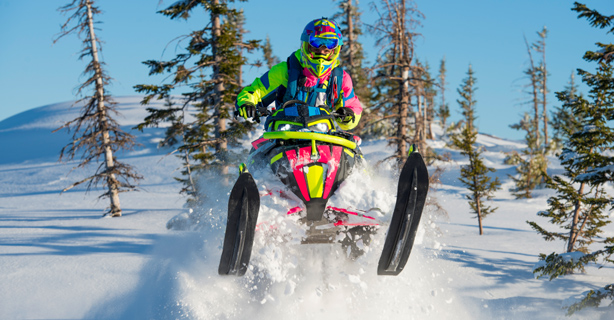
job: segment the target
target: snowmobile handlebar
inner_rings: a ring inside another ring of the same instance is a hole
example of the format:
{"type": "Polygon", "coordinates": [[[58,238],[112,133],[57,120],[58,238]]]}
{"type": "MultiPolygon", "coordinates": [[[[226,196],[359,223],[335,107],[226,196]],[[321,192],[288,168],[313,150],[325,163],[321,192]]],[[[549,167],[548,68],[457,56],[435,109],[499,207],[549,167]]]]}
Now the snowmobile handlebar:
{"type": "MultiPolygon", "coordinates": [[[[260,102],[256,107],[256,114],[253,119],[257,122],[255,123],[260,123],[260,117],[272,115],[272,112],[268,110],[269,109],[260,102]]],[[[303,101],[299,100],[289,100],[282,105],[279,109],[282,109],[289,105],[296,104],[307,104],[303,101]]],[[[346,115],[334,111],[330,113],[335,119],[345,118],[346,115]]],[[[240,115],[240,111],[235,111],[234,114],[235,120],[240,115]]],[[[318,106],[324,108],[326,106],[318,106]]]]}
{"type": "MultiPolygon", "coordinates": [[[[260,123],[260,117],[265,116],[267,116],[271,114],[267,107],[263,106],[260,104],[259,103],[257,107],[256,105],[256,114],[254,118],[253,119],[258,123],[260,123]]],[[[240,113],[238,110],[234,112],[234,118],[237,119],[240,114],[240,113]]]]}

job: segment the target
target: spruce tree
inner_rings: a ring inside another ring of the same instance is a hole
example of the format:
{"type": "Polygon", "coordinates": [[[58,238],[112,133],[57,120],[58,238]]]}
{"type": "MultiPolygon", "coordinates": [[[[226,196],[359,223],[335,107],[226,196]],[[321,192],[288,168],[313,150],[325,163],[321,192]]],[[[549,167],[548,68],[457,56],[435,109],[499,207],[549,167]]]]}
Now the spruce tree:
{"type": "MultiPolygon", "coordinates": [[[[228,150],[228,144],[232,143],[250,128],[240,122],[231,120],[233,105],[241,85],[239,81],[241,68],[246,62],[241,50],[251,51],[259,46],[257,41],[241,41],[242,34],[235,22],[240,20],[240,12],[230,7],[231,0],[199,0],[190,2],[180,1],[158,12],[172,19],[189,19],[193,10],[200,8],[210,15],[210,22],[200,30],[196,30],[182,38],[186,43],[185,50],[169,61],[148,60],[144,62],[150,69],[150,75],[168,74],[166,82],[160,85],[135,85],[136,92],[147,94],[142,102],[145,106],[153,99],[168,99],[171,95],[181,93],[181,100],[178,106],[168,106],[162,109],[146,108],[150,114],[136,127],[142,129],[149,126],[156,126],[163,122],[170,122],[170,127],[180,129],[167,131],[167,141],[172,141],[180,153],[187,152],[192,159],[190,165],[192,174],[203,169],[214,170],[221,174],[223,183],[228,173],[228,166],[233,163],[234,154],[228,150]]],[[[199,191],[191,191],[193,195],[199,195],[199,191]]],[[[188,185],[184,189],[192,187],[188,185]]]]}
{"type": "MultiPolygon", "coordinates": [[[[611,197],[603,190],[607,183],[611,182],[614,171],[613,143],[614,139],[614,130],[609,126],[614,117],[614,44],[597,43],[599,50],[585,52],[584,60],[598,63],[596,72],[592,73],[578,69],[583,82],[590,88],[588,98],[573,96],[567,91],[557,93],[558,100],[569,107],[581,121],[581,127],[571,134],[559,158],[565,170],[563,177],[556,176],[548,181],[548,187],[556,190],[557,194],[549,199],[549,209],[537,214],[549,218],[551,223],[563,229],[559,232],[550,231],[534,222],[528,223],[547,240],[559,239],[566,242],[565,254],[540,255],[541,265],[533,271],[539,277],[548,276],[550,280],[577,270],[583,270],[584,265],[601,257],[605,263],[614,263],[610,256],[614,253],[614,236],[606,237],[602,228],[611,222],[607,211],[613,209],[611,197]],[[604,245],[601,249],[591,252],[588,245],[598,242],[604,245]]],[[[580,301],[569,306],[568,313],[572,313],[587,306],[598,306],[604,298],[614,299],[614,283],[597,290],[592,290],[580,301]]],[[[579,18],[587,18],[593,27],[611,28],[607,33],[614,33],[614,16],[604,16],[582,4],[576,2],[572,10],[579,12],[579,18]]]]}
{"type": "Polygon", "coordinates": [[[539,40],[532,45],[536,52],[541,53],[541,60],[537,68],[539,81],[537,87],[541,97],[540,101],[542,108],[542,115],[544,139],[543,146],[544,153],[550,149],[550,144],[548,132],[548,124],[547,101],[547,95],[549,91],[547,86],[548,74],[546,60],[546,45],[547,29],[544,25],[542,31],[538,32],[539,40]]]}
{"type": "Polygon", "coordinates": [[[262,48],[264,59],[268,69],[270,69],[275,65],[279,63],[280,63],[280,59],[276,56],[273,53],[273,51],[269,36],[267,34],[265,42],[262,48]]]}
{"type": "Polygon", "coordinates": [[[344,36],[344,45],[341,50],[340,56],[341,64],[345,71],[349,73],[352,79],[354,92],[362,104],[363,108],[360,124],[352,131],[361,134],[365,131],[367,124],[374,120],[374,114],[370,108],[371,104],[372,94],[371,87],[369,83],[368,70],[363,65],[365,58],[365,53],[362,44],[359,39],[363,35],[362,28],[361,13],[359,10],[359,0],[335,0],[338,4],[340,11],[334,14],[333,18],[339,25],[344,36]]]}
{"type": "Polygon", "coordinates": [[[571,108],[571,102],[576,99],[576,95],[581,97],[582,93],[578,92],[578,86],[575,82],[575,75],[572,71],[568,84],[565,88],[564,91],[569,100],[564,103],[559,107],[556,107],[549,122],[552,129],[552,150],[561,150],[563,142],[568,140],[573,133],[580,129],[580,117],[574,114],[571,108]]]}
{"type": "Polygon", "coordinates": [[[545,44],[530,46],[525,37],[525,41],[530,65],[524,72],[530,82],[527,86],[530,98],[529,103],[533,108],[533,118],[526,112],[518,124],[514,124],[509,127],[517,130],[525,132],[525,141],[527,146],[521,153],[515,152],[510,153],[506,159],[506,163],[517,165],[518,177],[510,176],[515,183],[515,187],[512,191],[517,198],[532,198],[532,191],[544,183],[548,163],[545,154],[546,150],[542,142],[542,137],[540,131],[540,105],[545,111],[545,105],[542,104],[543,96],[539,93],[545,89],[545,77],[546,73],[544,60],[541,66],[537,65],[533,56],[533,49],[536,47],[545,52],[545,44]]]}
{"type": "Polygon", "coordinates": [[[530,65],[524,72],[529,80],[529,84],[528,86],[530,93],[531,98],[530,103],[533,107],[534,115],[532,119],[533,123],[532,130],[539,147],[540,144],[540,115],[539,111],[540,101],[540,70],[538,66],[537,66],[533,57],[532,48],[527,41],[526,36],[524,39],[527,50],[530,65]]]}
{"type": "MultiPolygon", "coordinates": [[[[228,24],[233,25],[236,29],[238,42],[237,42],[236,46],[239,53],[239,59],[243,61],[243,43],[244,35],[249,32],[244,29],[245,21],[246,21],[243,9],[235,10],[235,14],[231,14],[227,16],[228,24]]],[[[242,87],[243,81],[243,66],[242,63],[239,67],[239,71],[237,75],[237,81],[240,87],[242,87]]]]}
{"type": "Polygon", "coordinates": [[[76,34],[83,39],[80,59],[90,59],[83,74],[87,78],[78,88],[77,95],[81,96],[85,94],[85,89],[94,91],[76,102],[82,104],[81,113],[78,117],[66,123],[55,131],[65,128],[73,132],[72,141],[61,150],[60,161],[74,159],[76,155],[81,154],[81,161],[77,167],[83,167],[104,157],[103,163],[99,165],[94,174],[65,188],[63,192],[87,182],[87,191],[101,183],[107,187],[107,191],[99,197],[110,199],[110,208],[108,212],[112,217],[120,217],[122,212],[118,193],[136,189],[130,181],[137,181],[143,178],[129,165],[118,161],[115,156],[119,150],[132,150],[135,144],[135,137],[123,131],[113,117],[118,114],[114,103],[107,89],[111,79],[104,69],[104,64],[100,58],[101,43],[95,32],[96,15],[102,13],[92,0],[74,0],[69,4],[62,7],[58,10],[65,14],[73,12],[61,28],[61,32],[54,42],[67,35],[76,34]]]}
{"type": "Polygon", "coordinates": [[[476,81],[471,65],[470,64],[467,75],[458,91],[461,99],[457,101],[461,107],[464,118],[464,126],[460,133],[452,136],[452,140],[455,146],[461,150],[461,154],[468,157],[469,164],[461,167],[461,177],[458,179],[468,188],[469,193],[466,197],[474,214],[478,220],[479,234],[483,236],[483,219],[488,215],[494,212],[497,208],[487,206],[484,202],[493,198],[493,194],[499,189],[500,183],[498,178],[493,179],[487,175],[490,172],[495,172],[495,169],[487,167],[481,157],[482,150],[476,146],[477,134],[477,129],[475,126],[475,107],[476,103],[474,95],[476,89],[475,85],[476,81]]]}
{"type": "MultiPolygon", "coordinates": [[[[397,97],[400,85],[398,81],[390,79],[390,73],[394,68],[388,66],[381,68],[375,69],[375,74],[372,78],[373,84],[373,92],[372,101],[374,102],[370,109],[372,119],[368,123],[363,131],[363,135],[367,137],[380,138],[386,138],[394,135],[396,128],[393,121],[397,116],[393,111],[394,107],[397,102],[397,97]]],[[[391,53],[389,52],[377,58],[376,65],[385,65],[390,58],[391,53]]]]}
{"type": "Polygon", "coordinates": [[[519,176],[509,176],[515,183],[515,187],[511,190],[517,199],[524,198],[532,198],[532,191],[544,183],[545,176],[547,168],[547,159],[541,150],[543,150],[538,140],[539,133],[535,128],[536,123],[529,113],[525,113],[523,117],[518,124],[514,124],[509,127],[525,132],[525,141],[528,146],[519,153],[515,151],[509,154],[505,161],[506,163],[516,165],[516,170],[519,176]]]}
{"type": "Polygon", "coordinates": [[[447,120],[450,116],[450,111],[449,106],[446,102],[445,97],[445,92],[447,84],[446,79],[446,73],[447,71],[446,66],[446,62],[445,57],[441,59],[438,77],[438,85],[440,89],[440,96],[441,98],[439,106],[437,110],[437,114],[440,120],[441,125],[444,132],[444,134],[447,128],[446,124],[447,120]]]}
{"type": "Polygon", "coordinates": [[[391,121],[394,128],[393,136],[389,137],[390,144],[394,146],[396,151],[391,158],[395,158],[400,166],[407,156],[409,144],[416,142],[411,138],[411,124],[409,120],[411,115],[410,94],[410,81],[415,80],[416,68],[414,61],[414,39],[420,35],[414,31],[419,24],[424,15],[417,9],[415,2],[408,0],[381,0],[382,11],[373,3],[372,8],[380,18],[370,28],[371,32],[380,37],[376,41],[376,45],[381,47],[385,55],[378,57],[377,64],[374,69],[378,70],[376,79],[377,93],[380,100],[375,102],[379,106],[378,110],[384,121],[391,121]]]}
{"type": "Polygon", "coordinates": [[[425,135],[427,139],[434,139],[432,128],[432,124],[436,113],[435,108],[435,98],[438,92],[436,88],[436,84],[430,72],[430,67],[428,63],[429,62],[425,62],[423,77],[424,88],[425,110],[424,108],[425,114],[424,118],[425,124],[425,135]]]}
{"type": "Polygon", "coordinates": [[[433,152],[427,148],[426,139],[433,139],[432,134],[431,123],[433,118],[434,108],[434,98],[436,94],[434,87],[434,82],[430,74],[430,68],[428,63],[423,63],[416,58],[415,67],[413,73],[411,84],[410,99],[416,101],[416,108],[414,114],[414,142],[425,156],[428,159],[433,159],[433,152]]]}

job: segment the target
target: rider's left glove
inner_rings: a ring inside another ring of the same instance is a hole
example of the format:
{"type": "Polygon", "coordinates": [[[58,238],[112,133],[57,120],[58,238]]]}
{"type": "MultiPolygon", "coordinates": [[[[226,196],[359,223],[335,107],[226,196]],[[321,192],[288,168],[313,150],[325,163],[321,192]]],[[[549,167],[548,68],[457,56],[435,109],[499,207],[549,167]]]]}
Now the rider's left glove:
{"type": "Polygon", "coordinates": [[[246,119],[250,118],[255,119],[256,115],[256,106],[249,102],[245,103],[239,107],[239,114],[246,119]]]}
{"type": "Polygon", "coordinates": [[[355,120],[355,114],[353,110],[347,107],[341,107],[336,110],[336,113],[340,116],[339,119],[342,123],[349,123],[355,120]]]}

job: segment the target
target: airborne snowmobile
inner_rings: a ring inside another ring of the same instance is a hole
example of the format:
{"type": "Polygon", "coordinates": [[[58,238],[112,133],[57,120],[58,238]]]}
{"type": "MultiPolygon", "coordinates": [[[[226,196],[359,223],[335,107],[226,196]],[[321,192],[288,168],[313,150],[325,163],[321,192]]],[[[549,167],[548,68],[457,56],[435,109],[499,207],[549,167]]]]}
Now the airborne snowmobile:
{"type": "MultiPolygon", "coordinates": [[[[264,125],[266,132],[258,139],[254,141],[246,163],[240,166],[241,173],[231,192],[228,207],[228,217],[220,264],[218,271],[220,275],[244,275],[248,267],[256,229],[260,204],[260,193],[250,171],[271,170],[275,175],[304,206],[293,208],[287,213],[300,215],[299,221],[305,224],[308,230],[302,243],[334,243],[340,233],[346,233],[342,245],[355,249],[355,244],[351,243],[359,234],[367,245],[371,236],[381,225],[376,219],[363,213],[327,206],[327,202],[360,161],[365,161],[359,148],[360,138],[335,128],[335,113],[330,113],[326,108],[312,107],[299,100],[292,100],[285,103],[277,110],[270,113],[266,107],[258,107],[259,116],[268,116],[264,125]]],[[[399,177],[396,203],[378,266],[378,275],[397,275],[403,270],[411,251],[428,191],[428,171],[421,156],[413,145],[399,177]]]]}

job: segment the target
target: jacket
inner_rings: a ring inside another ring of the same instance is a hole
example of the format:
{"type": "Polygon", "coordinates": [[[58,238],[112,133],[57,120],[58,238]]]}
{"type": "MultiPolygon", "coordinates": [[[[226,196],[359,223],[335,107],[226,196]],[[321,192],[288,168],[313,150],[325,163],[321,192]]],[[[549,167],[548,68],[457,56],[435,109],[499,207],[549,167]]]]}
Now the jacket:
{"type": "MultiPolygon", "coordinates": [[[[238,95],[236,105],[237,109],[247,102],[257,105],[266,96],[276,90],[280,89],[284,91],[288,85],[288,63],[284,61],[273,67],[261,77],[255,79],[252,84],[244,88],[238,95]]],[[[346,107],[351,109],[355,114],[355,119],[348,123],[337,122],[340,128],[344,130],[351,130],[358,124],[363,109],[361,104],[354,92],[352,80],[348,73],[344,69],[342,80],[340,97],[333,107],[329,106],[332,110],[336,110],[341,107],[346,107]]],[[[327,87],[331,72],[330,71],[319,78],[313,75],[307,68],[303,68],[302,72],[305,77],[304,87],[323,86],[323,89],[327,87]]],[[[293,54],[300,60],[300,49],[293,54]]]]}

